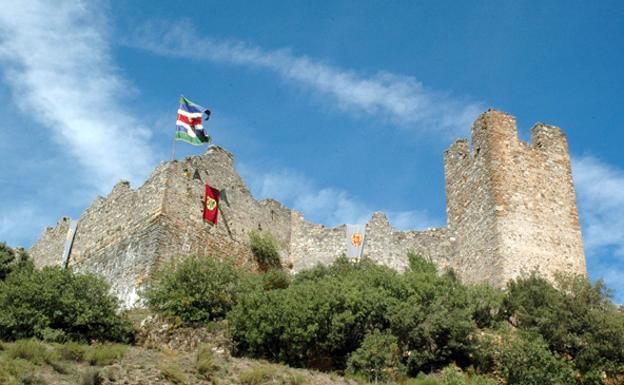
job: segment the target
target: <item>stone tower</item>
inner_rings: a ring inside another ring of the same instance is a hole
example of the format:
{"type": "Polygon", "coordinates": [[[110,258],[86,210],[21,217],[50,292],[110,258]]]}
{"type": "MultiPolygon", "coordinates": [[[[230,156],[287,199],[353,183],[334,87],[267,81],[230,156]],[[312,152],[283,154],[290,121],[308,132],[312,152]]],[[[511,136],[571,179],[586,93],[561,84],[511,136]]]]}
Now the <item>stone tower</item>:
{"type": "Polygon", "coordinates": [[[538,123],[532,129],[531,144],[518,140],[515,117],[489,109],[474,122],[472,129],[472,148],[466,139],[456,141],[445,153],[446,193],[449,231],[454,234],[456,251],[451,265],[465,282],[488,282],[496,286],[503,286],[506,281],[523,273],[536,270],[550,279],[555,273],[561,271],[586,275],[586,267],[566,137],[558,127],[538,123]]]}

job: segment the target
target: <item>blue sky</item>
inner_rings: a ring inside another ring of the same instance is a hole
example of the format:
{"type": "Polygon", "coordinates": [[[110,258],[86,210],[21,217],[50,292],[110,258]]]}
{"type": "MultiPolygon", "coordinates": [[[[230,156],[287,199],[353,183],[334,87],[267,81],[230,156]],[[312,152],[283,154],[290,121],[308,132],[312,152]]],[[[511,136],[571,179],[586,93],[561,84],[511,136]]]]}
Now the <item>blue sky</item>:
{"type": "MultiPolygon", "coordinates": [[[[129,179],[136,188],[159,162],[170,158],[178,96],[182,94],[214,111],[208,127],[216,143],[234,152],[238,167],[257,198],[273,197],[305,213],[307,219],[329,225],[366,221],[373,211],[384,210],[396,227],[421,229],[446,224],[442,154],[455,138],[468,135],[470,124],[479,112],[491,107],[516,115],[521,138],[528,139],[530,128],[537,120],[562,127],[569,139],[590,278],[603,277],[616,292],[616,301],[624,302],[624,160],[621,155],[624,121],[624,6],[619,2],[465,1],[461,2],[359,1],[210,2],[206,1],[61,2],[54,6],[37,0],[0,1],[0,6],[0,153],[0,241],[30,247],[46,225],[54,225],[63,214],[77,218],[97,194],[106,195],[118,179],[129,179]]],[[[178,157],[199,153],[201,149],[178,143],[178,157]]]]}

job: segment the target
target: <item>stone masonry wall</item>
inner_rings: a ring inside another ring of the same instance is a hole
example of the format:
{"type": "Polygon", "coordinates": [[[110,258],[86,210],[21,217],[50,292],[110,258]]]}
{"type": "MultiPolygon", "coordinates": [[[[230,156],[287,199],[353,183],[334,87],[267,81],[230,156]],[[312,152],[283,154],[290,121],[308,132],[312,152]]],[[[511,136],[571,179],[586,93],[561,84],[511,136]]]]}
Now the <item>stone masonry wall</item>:
{"type": "Polygon", "coordinates": [[[532,145],[518,140],[515,118],[501,112],[491,110],[481,115],[472,128],[472,152],[466,140],[457,141],[445,152],[445,170],[449,229],[457,237],[457,252],[452,264],[463,280],[469,282],[485,281],[501,287],[510,279],[534,270],[549,278],[559,271],[586,274],[584,254],[566,138],[558,127],[537,124],[532,131],[532,145]]]}
{"type": "Polygon", "coordinates": [[[36,267],[61,265],[61,258],[68,230],[69,230],[70,220],[68,217],[62,217],[54,228],[50,227],[46,228],[36,243],[32,247],[30,250],[30,255],[37,256],[34,260],[36,267]]]}
{"type": "MultiPolygon", "coordinates": [[[[421,231],[400,231],[392,228],[384,213],[375,213],[366,226],[364,256],[398,270],[407,268],[407,252],[414,252],[433,261],[442,269],[453,268],[465,282],[488,282],[499,287],[522,272],[537,269],[549,278],[557,271],[568,271],[585,274],[585,261],[565,137],[558,128],[539,124],[533,130],[532,145],[518,141],[514,117],[495,111],[488,111],[478,118],[472,129],[472,148],[467,140],[458,140],[444,153],[448,227],[421,231]]],[[[153,271],[169,259],[194,254],[204,254],[222,258],[234,256],[241,265],[256,268],[248,243],[249,233],[258,230],[272,233],[278,241],[283,264],[295,272],[312,267],[319,263],[328,264],[346,252],[346,225],[330,228],[305,221],[303,214],[289,209],[272,199],[256,201],[235,169],[233,156],[220,147],[211,146],[205,154],[176,161],[162,162],[143,185],[134,191],[127,182],[119,182],[107,197],[98,197],[79,219],[69,264],[78,271],[100,274],[111,283],[113,291],[127,307],[140,305],[140,288],[153,271]],[[204,182],[222,191],[218,226],[214,226],[202,221],[204,182]]],[[[54,229],[48,227],[31,250],[37,266],[59,264],[69,224],[68,218],[62,218],[54,229]]]]}
{"type": "Polygon", "coordinates": [[[502,274],[503,281],[514,278],[525,272],[534,270],[551,279],[556,272],[562,271],[585,274],[586,270],[582,238],[576,205],[576,197],[572,179],[570,162],[566,137],[558,127],[536,124],[532,130],[532,143],[528,144],[518,140],[514,120],[513,129],[502,150],[496,153],[500,165],[492,170],[495,180],[494,196],[501,244],[500,253],[505,262],[502,274]]]}

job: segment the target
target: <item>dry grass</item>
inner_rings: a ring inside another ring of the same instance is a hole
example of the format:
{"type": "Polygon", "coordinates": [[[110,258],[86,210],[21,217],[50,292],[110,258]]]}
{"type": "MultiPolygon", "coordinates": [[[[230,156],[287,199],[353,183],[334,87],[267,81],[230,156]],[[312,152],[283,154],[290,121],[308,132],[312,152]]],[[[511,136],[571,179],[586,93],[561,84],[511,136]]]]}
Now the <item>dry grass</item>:
{"type": "Polygon", "coordinates": [[[85,345],[74,342],[67,342],[67,343],[56,346],[56,350],[62,359],[70,361],[77,361],[75,362],[83,361],[86,353],[89,347],[85,345]]]}
{"type": "Polygon", "coordinates": [[[208,384],[229,385],[239,384],[250,385],[347,385],[343,378],[335,375],[332,380],[328,374],[317,373],[289,368],[281,365],[243,358],[234,358],[221,349],[214,350],[212,344],[202,344],[194,352],[164,349],[148,349],[136,346],[114,345],[96,345],[90,346],[73,343],[59,344],[50,344],[37,341],[27,341],[16,343],[3,343],[4,350],[0,350],[0,385],[43,384],[66,385],[91,385],[126,382],[130,385],[145,384],[162,385],[173,384],[204,385],[208,384]]]}
{"type": "Polygon", "coordinates": [[[220,368],[216,363],[215,359],[212,345],[206,344],[202,344],[198,349],[195,359],[195,367],[198,373],[207,379],[212,378],[213,374],[220,368]]]}
{"type": "Polygon", "coordinates": [[[112,364],[122,359],[127,349],[127,346],[119,344],[105,344],[99,345],[93,345],[88,349],[84,355],[84,359],[92,365],[103,366],[112,364]]]}
{"type": "Polygon", "coordinates": [[[181,385],[187,384],[188,380],[187,376],[184,372],[176,363],[171,363],[167,365],[162,367],[161,368],[161,373],[164,378],[174,384],[181,385]]]}

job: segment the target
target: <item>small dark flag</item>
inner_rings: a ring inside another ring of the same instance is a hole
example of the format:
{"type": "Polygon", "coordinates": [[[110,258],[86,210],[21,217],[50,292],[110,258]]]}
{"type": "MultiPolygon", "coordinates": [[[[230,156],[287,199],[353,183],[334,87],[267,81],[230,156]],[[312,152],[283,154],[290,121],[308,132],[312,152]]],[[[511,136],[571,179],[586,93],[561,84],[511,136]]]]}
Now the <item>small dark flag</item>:
{"type": "Polygon", "coordinates": [[[198,169],[195,169],[193,176],[194,181],[195,180],[200,180],[201,182],[201,177],[199,172],[198,169]]]}
{"type": "Polygon", "coordinates": [[[204,221],[212,223],[216,225],[217,223],[220,192],[219,190],[211,187],[207,184],[205,184],[205,188],[204,207],[203,217],[204,221]]]}

